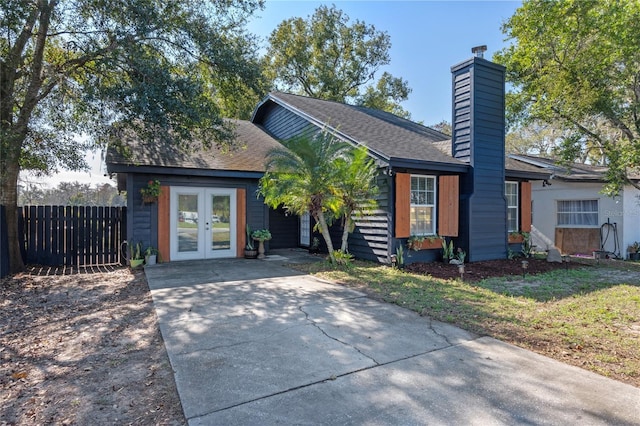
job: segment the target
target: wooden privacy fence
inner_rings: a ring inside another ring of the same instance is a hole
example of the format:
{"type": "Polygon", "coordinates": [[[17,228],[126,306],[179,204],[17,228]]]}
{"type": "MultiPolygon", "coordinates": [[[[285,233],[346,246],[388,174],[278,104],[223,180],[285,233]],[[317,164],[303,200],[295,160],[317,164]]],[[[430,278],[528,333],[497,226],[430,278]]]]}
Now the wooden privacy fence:
{"type": "Polygon", "coordinates": [[[66,206],[24,206],[19,209],[19,227],[23,232],[23,258],[26,263],[45,265],[88,266],[118,264],[125,264],[125,259],[120,247],[126,236],[126,207],[66,206]]]}

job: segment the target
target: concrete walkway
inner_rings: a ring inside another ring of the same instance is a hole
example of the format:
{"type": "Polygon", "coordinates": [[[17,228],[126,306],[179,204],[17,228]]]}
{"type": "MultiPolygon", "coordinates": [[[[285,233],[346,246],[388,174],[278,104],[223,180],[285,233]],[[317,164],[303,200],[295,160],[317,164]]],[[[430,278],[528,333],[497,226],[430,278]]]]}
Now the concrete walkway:
{"type": "Polygon", "coordinates": [[[523,424],[640,425],[640,389],[559,362],[487,337],[480,337],[450,325],[431,320],[394,305],[374,301],[355,291],[301,274],[281,265],[290,261],[305,261],[298,251],[284,251],[263,261],[238,259],[228,260],[176,262],[147,268],[146,272],[183,408],[190,425],[308,424],[385,425],[512,425],[523,424]]]}

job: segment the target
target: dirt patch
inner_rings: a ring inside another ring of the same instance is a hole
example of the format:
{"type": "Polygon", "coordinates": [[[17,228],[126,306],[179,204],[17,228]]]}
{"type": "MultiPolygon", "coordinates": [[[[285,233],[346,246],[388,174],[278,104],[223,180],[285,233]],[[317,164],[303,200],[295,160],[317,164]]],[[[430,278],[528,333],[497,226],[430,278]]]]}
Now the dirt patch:
{"type": "MultiPolygon", "coordinates": [[[[522,263],[523,259],[502,259],[469,263],[465,264],[464,275],[464,280],[470,282],[477,282],[489,278],[496,277],[523,276],[523,270],[522,263]]],[[[409,272],[429,275],[435,278],[448,279],[453,279],[460,278],[460,274],[458,270],[457,266],[438,262],[434,262],[422,263],[418,262],[407,265],[405,268],[409,272]]],[[[552,262],[548,262],[544,259],[529,258],[527,268],[525,272],[527,276],[535,275],[561,269],[585,267],[585,263],[571,262],[566,263],[552,262]]]]}
{"type": "Polygon", "coordinates": [[[0,280],[0,424],[87,424],[100,425],[123,424],[147,424],[186,425],[166,351],[161,337],[146,280],[142,271],[133,272],[125,268],[102,268],[95,270],[60,270],[31,267],[27,272],[0,280]]]}

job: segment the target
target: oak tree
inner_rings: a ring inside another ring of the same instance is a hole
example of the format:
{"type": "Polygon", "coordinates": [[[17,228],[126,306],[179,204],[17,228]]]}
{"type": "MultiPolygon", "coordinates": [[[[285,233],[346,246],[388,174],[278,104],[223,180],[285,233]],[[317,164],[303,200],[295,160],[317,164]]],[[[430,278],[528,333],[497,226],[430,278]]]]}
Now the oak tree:
{"type": "Polygon", "coordinates": [[[307,20],[298,17],[285,20],[272,32],[268,40],[269,44],[264,60],[266,73],[274,81],[278,89],[317,98],[382,109],[389,112],[396,112],[405,117],[409,114],[401,108],[399,103],[407,99],[410,91],[406,81],[386,73],[376,83],[375,76],[380,68],[390,63],[389,50],[391,46],[390,36],[385,32],[379,31],[373,26],[358,20],[351,23],[347,14],[333,6],[319,6],[307,20]]]}
{"type": "Polygon", "coordinates": [[[84,149],[105,145],[112,128],[135,132],[141,137],[168,138],[186,148],[192,140],[203,141],[204,145],[230,143],[231,130],[221,119],[225,106],[222,100],[245,87],[252,88],[261,76],[255,41],[245,30],[246,19],[257,8],[262,7],[262,0],[75,0],[0,0],[0,203],[6,206],[11,272],[23,269],[17,238],[17,180],[21,169],[48,174],[60,168],[81,169],[84,165],[84,149]]]}
{"type": "Polygon", "coordinates": [[[637,182],[628,178],[640,170],[640,48],[640,2],[608,0],[596,1],[570,0],[559,1],[527,0],[503,25],[503,32],[514,42],[494,56],[495,61],[506,66],[508,81],[514,86],[507,99],[508,115],[511,126],[525,125],[532,122],[560,123],[568,133],[556,149],[562,161],[568,162],[583,158],[604,158],[609,170],[604,192],[611,195],[618,193],[626,185],[640,186],[637,182]]]}

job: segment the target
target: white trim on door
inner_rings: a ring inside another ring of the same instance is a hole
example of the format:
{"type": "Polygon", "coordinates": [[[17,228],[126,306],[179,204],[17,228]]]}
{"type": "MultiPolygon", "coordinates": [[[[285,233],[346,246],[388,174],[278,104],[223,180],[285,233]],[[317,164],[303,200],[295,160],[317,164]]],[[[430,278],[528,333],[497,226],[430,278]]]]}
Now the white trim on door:
{"type": "Polygon", "coordinates": [[[172,186],[170,190],[170,255],[172,260],[181,260],[236,257],[237,240],[236,229],[237,218],[236,189],[230,188],[216,188],[178,187],[172,186]],[[224,204],[224,198],[228,196],[228,213],[218,215],[214,211],[214,197],[223,197],[217,201],[224,204]],[[214,238],[216,234],[228,239],[214,248],[214,238]]]}

